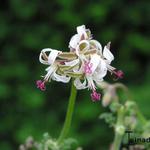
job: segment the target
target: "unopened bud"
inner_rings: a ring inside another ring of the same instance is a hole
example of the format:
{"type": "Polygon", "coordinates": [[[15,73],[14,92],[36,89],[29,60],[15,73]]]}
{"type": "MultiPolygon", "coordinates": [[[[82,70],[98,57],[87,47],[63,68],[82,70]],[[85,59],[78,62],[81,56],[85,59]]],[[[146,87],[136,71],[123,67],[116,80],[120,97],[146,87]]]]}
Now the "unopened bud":
{"type": "Polygon", "coordinates": [[[122,125],[117,125],[115,129],[118,134],[123,135],[125,131],[125,127],[122,125]]]}
{"type": "Polygon", "coordinates": [[[112,99],[111,94],[108,92],[106,92],[103,97],[102,101],[102,105],[105,107],[109,105],[112,99]]]}

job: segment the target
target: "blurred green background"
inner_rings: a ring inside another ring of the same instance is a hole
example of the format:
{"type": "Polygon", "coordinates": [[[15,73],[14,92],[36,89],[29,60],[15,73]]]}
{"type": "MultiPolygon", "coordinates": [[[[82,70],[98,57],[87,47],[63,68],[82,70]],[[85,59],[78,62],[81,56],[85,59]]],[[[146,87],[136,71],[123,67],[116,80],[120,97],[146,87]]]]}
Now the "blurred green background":
{"type": "MultiPolygon", "coordinates": [[[[83,24],[90,28],[95,38],[104,46],[108,41],[112,41],[112,51],[115,56],[114,66],[121,69],[125,72],[125,78],[121,81],[127,85],[131,91],[133,97],[146,117],[150,119],[150,111],[149,107],[150,103],[150,44],[149,38],[150,12],[150,1],[146,0],[141,1],[131,0],[122,1],[118,0],[114,1],[99,0],[44,0],[6,0],[0,2],[0,150],[14,150],[18,149],[19,144],[24,142],[25,139],[30,135],[34,136],[36,140],[40,140],[44,132],[49,132],[53,137],[57,137],[63,124],[69,94],[70,84],[65,84],[53,82],[48,85],[46,92],[41,92],[35,85],[35,81],[45,74],[45,67],[39,63],[38,57],[41,49],[49,47],[60,50],[68,51],[68,44],[72,35],[76,33],[76,27],[83,24]]],[[[87,150],[106,150],[111,142],[113,137],[113,131],[107,126],[103,120],[99,120],[97,116],[108,109],[102,108],[101,103],[92,103],[89,96],[89,91],[79,91],[70,136],[78,139],[81,146],[87,150]]],[[[106,80],[112,81],[109,74],[106,80]]]]}

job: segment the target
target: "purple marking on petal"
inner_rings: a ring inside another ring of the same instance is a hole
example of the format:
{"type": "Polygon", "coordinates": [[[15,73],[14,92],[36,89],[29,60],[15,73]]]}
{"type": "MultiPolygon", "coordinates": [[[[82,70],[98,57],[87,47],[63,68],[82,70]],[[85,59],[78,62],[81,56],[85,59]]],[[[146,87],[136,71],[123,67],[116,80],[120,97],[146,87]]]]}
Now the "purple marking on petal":
{"type": "Polygon", "coordinates": [[[84,65],[84,73],[87,74],[91,74],[92,72],[92,68],[93,64],[89,62],[85,62],[84,65]]]}

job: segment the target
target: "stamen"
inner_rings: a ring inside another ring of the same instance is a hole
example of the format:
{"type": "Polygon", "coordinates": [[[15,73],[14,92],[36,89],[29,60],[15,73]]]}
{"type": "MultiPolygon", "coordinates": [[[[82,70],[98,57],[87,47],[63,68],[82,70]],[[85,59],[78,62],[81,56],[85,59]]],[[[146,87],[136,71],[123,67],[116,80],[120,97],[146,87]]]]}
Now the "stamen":
{"type": "Polygon", "coordinates": [[[114,74],[116,78],[115,79],[115,80],[122,79],[124,76],[124,74],[122,70],[117,70],[119,71],[113,71],[114,74]]]}
{"type": "Polygon", "coordinates": [[[39,80],[36,81],[37,89],[38,87],[41,91],[45,91],[46,89],[45,85],[45,81],[39,80]]]}
{"type": "Polygon", "coordinates": [[[84,64],[84,68],[82,69],[84,69],[84,73],[87,74],[91,74],[92,72],[91,67],[92,69],[93,64],[89,62],[85,62],[84,64]]]}
{"type": "Polygon", "coordinates": [[[101,97],[101,94],[96,92],[94,89],[92,94],[91,92],[91,98],[93,102],[99,101],[101,97]]]}

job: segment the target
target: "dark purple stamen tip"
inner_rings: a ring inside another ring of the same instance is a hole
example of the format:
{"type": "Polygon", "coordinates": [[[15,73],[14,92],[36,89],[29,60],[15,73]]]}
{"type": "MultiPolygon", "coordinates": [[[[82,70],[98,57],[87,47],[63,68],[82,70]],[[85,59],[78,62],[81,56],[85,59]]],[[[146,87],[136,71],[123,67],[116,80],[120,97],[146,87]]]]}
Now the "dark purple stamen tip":
{"type": "Polygon", "coordinates": [[[38,88],[42,91],[45,91],[46,90],[45,83],[45,82],[41,80],[37,80],[36,82],[37,88],[38,88]]]}
{"type": "Polygon", "coordinates": [[[113,71],[113,73],[115,76],[115,80],[122,79],[124,76],[124,74],[122,70],[116,70],[118,71],[113,71]]]}
{"type": "Polygon", "coordinates": [[[101,97],[101,94],[96,92],[94,89],[93,92],[91,94],[91,98],[93,102],[99,101],[101,97]]]}

